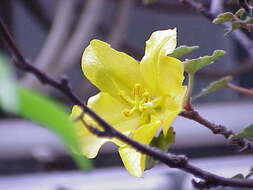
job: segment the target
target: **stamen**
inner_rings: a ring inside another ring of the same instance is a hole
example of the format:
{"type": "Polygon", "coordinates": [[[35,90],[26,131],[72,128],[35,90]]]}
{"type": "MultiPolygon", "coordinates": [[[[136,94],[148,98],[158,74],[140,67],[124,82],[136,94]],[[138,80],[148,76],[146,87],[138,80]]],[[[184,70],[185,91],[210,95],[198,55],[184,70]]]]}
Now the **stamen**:
{"type": "Polygon", "coordinates": [[[141,85],[137,83],[137,85],[136,83],[133,89],[133,94],[135,98],[135,99],[139,97],[140,95],[141,85]]]}
{"type": "Polygon", "coordinates": [[[136,107],[133,107],[131,110],[127,109],[123,111],[123,114],[127,117],[131,117],[137,109],[136,107]]]}
{"type": "Polygon", "coordinates": [[[149,102],[150,100],[150,94],[148,92],[144,92],[142,96],[145,103],[149,102]]]}
{"type": "Polygon", "coordinates": [[[153,103],[151,102],[146,102],[148,103],[141,104],[139,107],[140,112],[143,112],[148,110],[149,109],[153,107],[153,103]]]}
{"type": "Polygon", "coordinates": [[[121,90],[119,93],[120,98],[125,102],[128,104],[134,104],[134,102],[126,95],[124,91],[121,90]]]}

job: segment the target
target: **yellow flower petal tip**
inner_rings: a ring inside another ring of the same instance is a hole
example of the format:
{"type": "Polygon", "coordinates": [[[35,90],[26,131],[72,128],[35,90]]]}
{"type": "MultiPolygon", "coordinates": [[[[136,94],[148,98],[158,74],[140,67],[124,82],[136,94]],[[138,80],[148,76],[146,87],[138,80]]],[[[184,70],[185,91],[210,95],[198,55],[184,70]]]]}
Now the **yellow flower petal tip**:
{"type": "MultiPolygon", "coordinates": [[[[149,144],[157,133],[162,129],[164,134],[166,134],[176,116],[182,111],[183,101],[187,87],[183,86],[184,74],[184,69],[181,61],[175,58],[167,56],[173,52],[176,47],[177,41],[177,31],[175,27],[174,29],[162,30],[153,32],[146,43],[145,54],[140,62],[126,54],[118,51],[110,47],[108,43],[98,40],[92,40],[89,45],[84,51],[82,58],[82,69],[84,74],[101,92],[92,97],[88,101],[88,106],[107,122],[119,131],[142,144],[149,144]]],[[[142,176],[145,169],[146,156],[136,151],[124,143],[115,139],[98,138],[91,134],[80,122],[76,122],[77,130],[79,134],[82,148],[84,154],[91,158],[95,157],[103,144],[109,141],[114,142],[119,148],[119,154],[127,170],[133,175],[138,177],[142,176]]],[[[74,106],[72,112],[72,116],[79,114],[78,107],[74,106]]],[[[87,122],[96,123],[91,118],[86,117],[87,122]]]]}
{"type": "Polygon", "coordinates": [[[143,173],[145,168],[144,169],[145,163],[145,155],[142,154],[138,152],[134,149],[128,146],[121,148],[119,148],[119,153],[122,160],[128,172],[132,175],[136,177],[142,177],[143,173]]]}

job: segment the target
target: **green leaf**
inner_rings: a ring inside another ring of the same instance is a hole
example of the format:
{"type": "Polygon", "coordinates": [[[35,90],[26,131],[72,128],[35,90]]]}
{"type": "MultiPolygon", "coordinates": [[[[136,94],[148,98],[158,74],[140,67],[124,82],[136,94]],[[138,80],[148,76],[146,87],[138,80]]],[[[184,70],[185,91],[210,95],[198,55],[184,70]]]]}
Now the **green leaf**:
{"type": "Polygon", "coordinates": [[[172,54],[170,54],[168,55],[175,58],[179,58],[185,55],[190,53],[195,50],[199,48],[199,46],[188,46],[182,45],[184,46],[180,46],[176,48],[172,54]]]}
{"type": "Polygon", "coordinates": [[[231,76],[227,76],[225,77],[224,77],[220,79],[209,84],[206,88],[202,89],[200,93],[193,98],[194,100],[202,96],[218,90],[222,88],[227,88],[227,83],[232,80],[232,77],[231,76]]]}
{"type": "Polygon", "coordinates": [[[235,14],[236,17],[240,17],[246,12],[244,8],[242,8],[238,10],[235,14]]]}
{"type": "MultiPolygon", "coordinates": [[[[171,126],[167,133],[165,137],[162,131],[159,135],[159,136],[154,138],[151,143],[150,146],[158,148],[163,151],[167,152],[170,146],[170,145],[174,143],[175,137],[173,129],[171,126]]],[[[145,169],[146,170],[153,168],[156,164],[160,163],[158,161],[153,159],[152,157],[148,156],[147,155],[145,169]]]]}
{"type": "Polygon", "coordinates": [[[219,14],[213,21],[214,24],[219,24],[231,21],[234,19],[234,15],[233,14],[229,12],[224,12],[226,13],[219,14]]]}
{"type": "Polygon", "coordinates": [[[17,98],[16,86],[14,82],[14,76],[10,67],[11,66],[7,64],[7,60],[4,56],[0,54],[0,68],[1,66],[0,73],[0,103],[3,110],[7,112],[16,113],[18,110],[18,103],[17,98]]]}
{"type": "Polygon", "coordinates": [[[0,106],[3,110],[20,116],[35,122],[43,126],[48,128],[56,133],[63,141],[66,146],[69,150],[73,157],[76,162],[81,169],[90,169],[91,165],[89,160],[83,156],[77,154],[80,150],[77,133],[76,135],[73,124],[63,107],[57,104],[51,100],[36,93],[25,89],[26,88],[19,87],[15,82],[13,74],[10,65],[6,64],[7,62],[4,58],[0,57],[0,106]]]}
{"type": "Polygon", "coordinates": [[[239,173],[240,174],[236,174],[236,175],[231,178],[233,179],[244,179],[244,178],[243,174],[239,173]]]}
{"type": "Polygon", "coordinates": [[[225,51],[223,50],[215,50],[211,56],[207,56],[201,57],[195,59],[187,60],[184,61],[185,71],[191,74],[193,74],[197,72],[199,70],[205,67],[206,66],[211,64],[217,60],[221,57],[225,55],[225,51]]]}
{"type": "Polygon", "coordinates": [[[81,169],[90,169],[90,163],[88,159],[83,156],[77,154],[80,150],[78,139],[78,137],[74,129],[74,126],[69,116],[65,111],[63,107],[45,97],[42,96],[36,93],[20,87],[18,90],[20,110],[19,111],[19,115],[23,117],[32,121],[36,122],[41,125],[48,128],[56,133],[63,141],[65,145],[69,150],[75,160],[81,169]]]}
{"type": "Polygon", "coordinates": [[[252,141],[253,141],[253,124],[247,127],[241,132],[235,135],[230,138],[231,140],[235,140],[243,138],[246,138],[252,141]]]}

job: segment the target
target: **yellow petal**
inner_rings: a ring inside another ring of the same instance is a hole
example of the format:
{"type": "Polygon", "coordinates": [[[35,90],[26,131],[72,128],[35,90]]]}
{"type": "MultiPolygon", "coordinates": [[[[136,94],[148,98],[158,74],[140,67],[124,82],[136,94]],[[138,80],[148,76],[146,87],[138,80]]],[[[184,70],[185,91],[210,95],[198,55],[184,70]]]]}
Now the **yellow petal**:
{"type": "MultiPolygon", "coordinates": [[[[134,149],[129,146],[119,147],[119,153],[124,164],[129,173],[135,176],[140,177],[141,177],[144,171],[145,167],[146,155],[140,153],[134,149]]],[[[153,138],[161,124],[162,123],[158,120],[152,117],[151,122],[150,124],[146,124],[142,126],[135,130],[132,136],[133,139],[140,143],[145,144],[149,144],[153,138]]]]}
{"type": "Polygon", "coordinates": [[[149,144],[152,140],[157,131],[161,126],[161,121],[156,118],[155,119],[152,115],[151,118],[151,123],[147,124],[141,126],[133,132],[133,134],[132,138],[140,143],[145,144],[149,144]]]}
{"type": "Polygon", "coordinates": [[[159,70],[160,68],[158,79],[158,88],[160,93],[164,94],[168,94],[168,93],[173,96],[177,96],[180,92],[182,87],[182,85],[184,78],[184,69],[183,64],[179,60],[172,57],[167,56],[164,54],[165,55],[160,54],[158,62],[159,62],[159,70]]]}
{"type": "Polygon", "coordinates": [[[145,165],[146,155],[144,155],[138,152],[134,149],[128,146],[124,147],[120,147],[119,149],[119,153],[125,167],[128,171],[128,172],[134,176],[139,177],[141,177],[144,171],[145,167],[145,165]]]}
{"type": "Polygon", "coordinates": [[[177,87],[181,86],[184,78],[183,73],[183,66],[181,62],[177,59],[167,56],[169,54],[173,52],[176,46],[176,29],[169,29],[167,30],[163,30],[154,32],[146,43],[145,55],[142,59],[140,64],[140,68],[141,72],[146,84],[153,95],[155,95],[163,93],[168,94],[168,93],[172,94],[176,94],[177,87]]]}
{"type": "Polygon", "coordinates": [[[107,93],[101,92],[96,95],[92,97],[89,98],[88,103],[88,107],[90,108],[111,125],[118,130],[122,132],[126,132],[134,130],[138,125],[139,118],[137,117],[126,117],[123,113],[124,110],[128,108],[127,106],[123,104],[113,97],[107,93]]]}
{"type": "Polygon", "coordinates": [[[182,111],[178,110],[173,111],[169,110],[167,111],[161,115],[159,116],[163,117],[162,130],[163,128],[163,134],[166,135],[168,131],[171,126],[171,125],[175,119],[177,115],[182,111]]]}
{"type": "Polygon", "coordinates": [[[165,103],[164,101],[163,103],[160,111],[158,113],[157,111],[157,116],[160,120],[164,121],[162,123],[163,132],[165,136],[166,135],[168,130],[170,127],[172,123],[177,116],[177,115],[183,111],[183,104],[185,95],[187,88],[186,86],[182,86],[179,88],[176,96],[167,96],[165,103]]]}
{"type": "Polygon", "coordinates": [[[111,48],[109,44],[98,40],[92,40],[89,45],[85,50],[82,57],[82,69],[86,77],[98,88],[102,91],[106,92],[115,97],[118,97],[119,91],[121,90],[125,91],[128,95],[131,93],[133,88],[136,83],[141,83],[141,79],[139,67],[139,63],[134,59],[126,54],[115,50],[111,48]]]}
{"type": "MultiPolygon", "coordinates": [[[[98,138],[88,131],[81,121],[79,121],[75,123],[75,127],[78,137],[79,135],[79,140],[82,153],[83,154],[89,158],[95,158],[99,150],[102,145],[110,140],[111,139],[103,138],[98,138]]],[[[71,117],[73,118],[77,117],[81,114],[81,110],[78,106],[74,106],[72,110],[71,117]]]]}
{"type": "MultiPolygon", "coordinates": [[[[121,103],[114,98],[110,95],[102,92],[88,99],[88,106],[94,111],[101,117],[115,128],[127,136],[131,131],[135,130],[138,125],[138,117],[130,117],[132,118],[127,117],[123,114],[123,110],[127,107],[121,103]]],[[[80,122],[76,122],[76,130],[80,138],[81,148],[83,154],[90,158],[95,158],[101,146],[105,143],[110,141],[113,142],[119,146],[123,146],[124,144],[118,140],[114,139],[103,138],[99,138],[94,135],[87,130],[83,123],[79,121],[80,122]]],[[[73,106],[71,117],[74,118],[79,116],[82,110],[77,106],[73,106]]],[[[85,120],[92,124],[94,127],[98,127],[96,123],[91,118],[86,115],[85,120]]]]}

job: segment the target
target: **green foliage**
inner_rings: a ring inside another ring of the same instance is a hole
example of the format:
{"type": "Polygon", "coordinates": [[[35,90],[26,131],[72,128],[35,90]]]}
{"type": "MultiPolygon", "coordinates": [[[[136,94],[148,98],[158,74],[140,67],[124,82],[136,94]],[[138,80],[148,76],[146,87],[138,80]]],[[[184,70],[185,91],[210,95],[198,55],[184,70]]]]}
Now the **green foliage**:
{"type": "Polygon", "coordinates": [[[66,146],[70,151],[74,159],[81,169],[89,169],[91,166],[89,160],[82,156],[77,154],[80,150],[77,133],[75,133],[74,126],[68,115],[65,111],[63,107],[57,104],[51,100],[36,93],[16,85],[12,75],[11,69],[3,62],[0,62],[1,66],[0,75],[0,89],[5,89],[0,92],[0,96],[1,100],[0,107],[4,110],[15,114],[35,122],[51,130],[57,134],[63,141],[66,146]]]}
{"type": "Polygon", "coordinates": [[[206,66],[211,64],[217,60],[221,57],[225,55],[225,51],[221,50],[215,50],[211,56],[207,56],[196,58],[197,59],[185,60],[184,63],[185,71],[189,73],[190,74],[194,74],[199,70],[205,67],[206,66]]]}
{"type": "Polygon", "coordinates": [[[213,20],[214,25],[215,24],[220,24],[226,22],[232,21],[234,19],[234,15],[232,13],[228,12],[220,14],[213,20]]]}
{"type": "Polygon", "coordinates": [[[192,52],[193,51],[198,49],[200,47],[198,46],[188,46],[182,45],[184,46],[180,46],[176,48],[172,54],[170,54],[168,55],[175,58],[179,58],[183,56],[192,52]]]}
{"type": "Polygon", "coordinates": [[[244,138],[246,138],[252,141],[253,141],[253,124],[247,127],[241,132],[231,137],[230,139],[233,140],[244,138]]]}
{"type": "Polygon", "coordinates": [[[240,173],[232,177],[232,178],[237,179],[250,179],[248,178],[252,177],[253,173],[253,167],[249,170],[248,175],[247,173],[244,177],[244,175],[240,173]]]}
{"type": "MultiPolygon", "coordinates": [[[[162,131],[159,135],[159,136],[154,138],[151,143],[150,146],[158,148],[163,151],[167,152],[171,144],[174,143],[175,138],[174,134],[173,127],[170,127],[170,128],[167,133],[165,137],[162,131]]],[[[146,170],[153,168],[157,163],[158,165],[158,161],[153,159],[152,157],[148,156],[147,155],[145,170],[146,170]]]]}
{"type": "Polygon", "coordinates": [[[243,13],[244,15],[246,11],[244,11],[246,10],[242,8],[238,10],[235,14],[236,17],[240,17],[243,16],[243,13]]]}
{"type": "Polygon", "coordinates": [[[30,91],[20,87],[18,90],[19,100],[19,112],[18,114],[24,118],[28,119],[48,128],[56,133],[63,141],[65,145],[69,149],[71,153],[74,152],[72,155],[81,169],[89,169],[90,165],[89,160],[76,154],[80,152],[79,142],[78,141],[78,137],[74,131],[74,127],[67,113],[65,112],[63,107],[50,100],[47,98],[37,94],[37,93],[30,91]]]}
{"type": "Polygon", "coordinates": [[[238,174],[237,174],[231,178],[235,179],[244,179],[244,175],[240,173],[238,174]]]}
{"type": "Polygon", "coordinates": [[[253,16],[242,8],[243,9],[240,9],[234,14],[230,12],[226,12],[221,14],[216,17],[213,21],[214,24],[221,24],[229,21],[231,26],[225,29],[225,35],[226,35],[235,30],[241,27],[247,28],[250,31],[252,27],[247,25],[253,23],[253,16]]]}
{"type": "Polygon", "coordinates": [[[18,108],[16,86],[14,82],[14,77],[12,73],[11,74],[11,69],[9,65],[6,64],[7,60],[4,56],[0,54],[0,68],[1,66],[0,73],[0,102],[1,106],[5,111],[13,113],[13,112],[16,113],[18,108]]]}
{"type": "Polygon", "coordinates": [[[232,77],[228,76],[227,76],[225,77],[224,77],[220,79],[209,84],[206,88],[202,89],[200,93],[194,97],[194,100],[202,96],[218,90],[222,88],[227,88],[227,83],[232,80],[232,77]]]}

